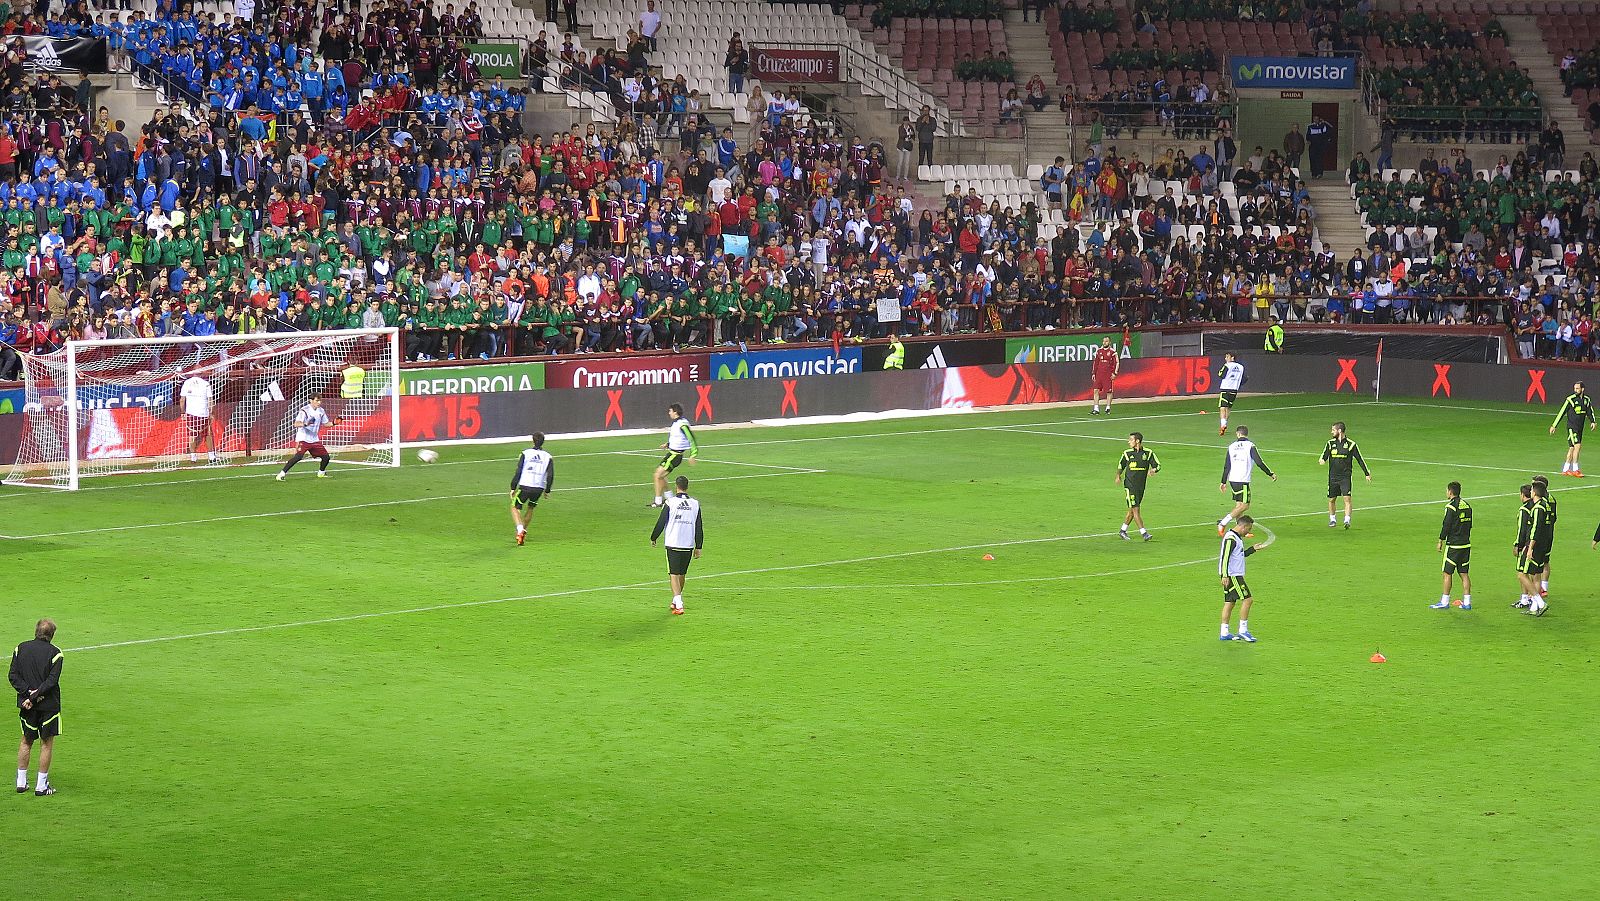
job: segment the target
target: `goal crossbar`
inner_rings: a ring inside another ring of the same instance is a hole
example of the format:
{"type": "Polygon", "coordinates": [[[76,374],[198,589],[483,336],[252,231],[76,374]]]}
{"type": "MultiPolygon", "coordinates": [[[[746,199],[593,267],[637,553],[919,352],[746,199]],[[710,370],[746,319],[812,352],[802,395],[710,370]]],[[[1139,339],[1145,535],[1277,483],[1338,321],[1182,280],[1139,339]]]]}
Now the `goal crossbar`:
{"type": "Polygon", "coordinates": [[[176,470],[185,463],[214,466],[247,464],[293,453],[298,441],[325,443],[341,464],[395,466],[399,463],[400,412],[399,329],[377,329],[72,341],[56,354],[25,357],[24,434],[5,484],[72,489],[88,476],[176,470]],[[299,436],[299,410],[320,397],[336,420],[315,435],[299,436]]]}

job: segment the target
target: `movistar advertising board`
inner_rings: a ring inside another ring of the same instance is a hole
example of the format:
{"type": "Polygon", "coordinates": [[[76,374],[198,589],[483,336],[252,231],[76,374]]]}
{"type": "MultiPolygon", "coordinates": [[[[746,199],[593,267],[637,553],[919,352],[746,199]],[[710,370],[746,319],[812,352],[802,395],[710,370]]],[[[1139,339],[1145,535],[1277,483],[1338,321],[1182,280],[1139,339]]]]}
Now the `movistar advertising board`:
{"type": "Polygon", "coordinates": [[[863,368],[863,355],[860,347],[843,348],[836,355],[831,348],[795,348],[783,350],[718,353],[711,355],[711,369],[715,380],[754,378],[788,378],[805,376],[859,373],[863,368]]]}
{"type": "Polygon", "coordinates": [[[1124,359],[1140,356],[1141,333],[1132,333],[1128,347],[1123,346],[1121,332],[1085,332],[1081,333],[1049,333],[1023,338],[1012,338],[1006,340],[1006,360],[1011,363],[1040,363],[1087,362],[1091,360],[1102,339],[1108,337],[1112,339],[1112,344],[1124,359]]]}
{"type": "Polygon", "coordinates": [[[1356,89],[1356,60],[1347,58],[1255,56],[1231,56],[1229,66],[1235,88],[1356,89]]]}

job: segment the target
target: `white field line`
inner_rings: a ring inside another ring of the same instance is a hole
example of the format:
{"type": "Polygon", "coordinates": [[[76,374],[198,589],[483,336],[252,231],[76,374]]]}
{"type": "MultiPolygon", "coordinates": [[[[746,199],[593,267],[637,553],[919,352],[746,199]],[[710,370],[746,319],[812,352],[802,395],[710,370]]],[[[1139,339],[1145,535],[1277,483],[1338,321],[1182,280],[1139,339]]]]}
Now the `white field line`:
{"type": "Polygon", "coordinates": [[[1553,419],[1555,415],[1546,411],[1505,409],[1459,405],[1448,402],[1441,404],[1429,404],[1409,402],[1380,401],[1375,403],[1380,406],[1409,407],[1421,407],[1433,410],[1451,410],[1500,413],[1513,415],[1536,416],[1547,416],[1553,419]]]}
{"type": "MultiPolygon", "coordinates": [[[[112,482],[80,488],[77,492],[55,492],[32,490],[0,492],[0,500],[19,497],[40,498],[55,496],[68,497],[81,492],[131,489],[265,478],[272,473],[259,472],[195,478],[179,478],[139,482],[112,482]]],[[[901,436],[913,436],[954,432],[982,431],[1000,428],[996,426],[960,426],[956,427],[764,440],[712,444],[715,449],[901,436]]],[[[557,459],[606,456],[652,456],[660,449],[634,449],[579,452],[556,454],[557,459]]],[[[1357,405],[1362,401],[1277,406],[1250,410],[1250,414],[1357,405]]],[[[475,459],[438,462],[430,466],[492,465],[508,465],[507,459],[475,459]]],[[[1192,412],[1115,417],[1115,421],[1121,422],[1194,416],[1192,412]]],[[[1032,423],[1016,423],[1015,427],[1085,424],[1086,418],[1048,420],[1032,423]]],[[[356,466],[345,473],[391,471],[390,467],[356,466]]],[[[258,464],[242,464],[248,466],[280,466],[279,462],[265,461],[258,464]]],[[[973,413],[1006,412],[1002,408],[969,411],[973,413]]],[[[1205,400],[1206,396],[1195,396],[1184,400],[1205,400]]],[[[927,411],[930,418],[935,411],[927,411]]],[[[174,472],[193,471],[181,469],[174,472]]],[[[741,423],[738,428],[748,427],[741,423]]]]}
{"type": "MultiPolygon", "coordinates": [[[[61,491],[45,492],[36,490],[0,492],[0,500],[16,497],[40,498],[50,496],[68,497],[82,492],[117,490],[156,487],[186,486],[205,483],[268,478],[282,465],[282,460],[264,460],[260,462],[235,464],[236,467],[272,467],[272,471],[243,473],[193,478],[177,478],[140,482],[116,482],[113,476],[107,476],[104,483],[79,488],[76,492],[61,491]]],[[[339,468],[342,477],[362,472],[392,472],[392,467],[346,462],[334,458],[332,466],[339,468]]],[[[478,459],[474,460],[443,461],[432,464],[413,464],[419,466],[452,466],[489,464],[505,466],[516,461],[505,459],[478,459]]],[[[565,457],[579,457],[634,454],[628,451],[604,451],[562,455],[565,457]]],[[[187,467],[170,471],[175,475],[210,467],[187,467]]]]}
{"type": "MultiPolygon", "coordinates": [[[[773,464],[743,462],[711,459],[703,457],[686,458],[686,462],[693,461],[699,463],[708,463],[733,466],[755,467],[766,469],[784,470],[796,472],[819,472],[820,470],[804,467],[796,467],[773,464]]],[[[655,457],[662,452],[658,451],[622,451],[608,452],[615,455],[646,457],[655,457]]]]}
{"type": "MultiPolygon", "coordinates": [[[[507,491],[496,491],[400,499],[326,507],[273,511],[176,521],[95,528],[0,537],[11,540],[24,540],[153,529],[300,515],[336,512],[391,506],[399,506],[450,500],[474,499],[503,496],[507,491]]],[[[821,469],[788,470],[785,466],[784,471],[731,476],[716,476],[700,478],[697,482],[727,481],[826,473],[821,469]]],[[[581,486],[560,489],[561,492],[646,487],[652,487],[652,483],[639,483],[581,486]]]]}
{"type": "MultiPolygon", "coordinates": [[[[991,430],[1014,432],[1056,437],[1119,442],[1126,443],[1127,436],[1103,436],[1006,426],[991,426],[991,430]]],[[[1370,457],[1363,455],[1363,459],[1372,462],[1474,469],[1507,472],[1507,468],[1502,466],[1490,466],[1432,461],[1423,461],[1376,457],[1370,457]]],[[[1218,450],[1225,449],[1212,444],[1172,441],[1153,441],[1148,446],[1158,450],[1163,446],[1176,446],[1218,450]]],[[[1283,454],[1320,457],[1320,452],[1274,449],[1268,452],[1273,455],[1283,454]]]]}
{"type": "MultiPolygon", "coordinates": [[[[823,590],[846,591],[886,589],[909,589],[977,587],[1055,582],[1129,575],[1215,562],[1217,557],[1209,556],[1202,559],[1095,573],[1078,573],[1052,576],[966,581],[908,583],[862,583],[858,584],[755,586],[751,587],[719,586],[695,587],[695,594],[704,591],[729,592],[788,591],[806,591],[823,590]]],[[[659,584],[651,583],[650,585],[616,589],[641,591],[660,590],[659,584]]]]}
{"type": "MultiPolygon", "coordinates": [[[[466,601],[287,622],[112,642],[66,649],[75,652],[154,644],[210,637],[219,637],[313,626],[556,598],[592,593],[632,590],[648,586],[660,587],[661,579],[472,601],[466,601]]],[[[1076,535],[1044,537],[962,545],[805,563],[697,574],[696,582],[713,579],[794,571],[965,551],[1117,536],[1115,531],[1076,535]]],[[[1365,511],[1423,506],[1444,506],[1442,499],[1362,507],[1365,511]]],[[[1266,519],[1281,520],[1326,515],[1324,510],[1258,517],[1257,524],[1266,519]]],[[[1215,527],[1215,521],[1208,521],[1163,527],[1169,529],[1215,527]]],[[[1473,501],[1518,496],[1514,492],[1467,497],[1473,501]]],[[[1598,484],[1551,489],[1555,491],[1578,491],[1600,488],[1598,484]]],[[[1195,565],[1185,562],[1165,565],[1169,567],[1195,565]]],[[[1264,527],[1273,541],[1277,537],[1264,527]]]]}

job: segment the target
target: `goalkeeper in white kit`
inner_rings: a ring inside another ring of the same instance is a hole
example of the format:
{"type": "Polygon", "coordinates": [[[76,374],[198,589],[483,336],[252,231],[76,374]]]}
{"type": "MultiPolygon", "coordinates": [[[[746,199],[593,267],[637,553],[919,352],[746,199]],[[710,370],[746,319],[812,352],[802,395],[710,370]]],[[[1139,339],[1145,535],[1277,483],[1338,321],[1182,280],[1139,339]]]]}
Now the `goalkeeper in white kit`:
{"type": "Polygon", "coordinates": [[[320,464],[317,474],[318,478],[326,478],[331,456],[319,437],[322,427],[337,424],[337,419],[331,419],[323,408],[321,398],[313,397],[296,415],[294,423],[296,430],[296,450],[276,476],[277,481],[284,481],[289,471],[308,455],[318,458],[320,464]]]}

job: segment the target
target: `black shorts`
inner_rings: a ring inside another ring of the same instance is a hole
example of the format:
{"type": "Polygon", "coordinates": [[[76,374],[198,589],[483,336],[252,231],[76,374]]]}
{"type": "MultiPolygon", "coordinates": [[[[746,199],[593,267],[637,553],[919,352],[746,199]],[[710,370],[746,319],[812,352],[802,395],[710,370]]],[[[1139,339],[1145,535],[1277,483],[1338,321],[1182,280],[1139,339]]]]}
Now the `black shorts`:
{"type": "Polygon", "coordinates": [[[1228,577],[1228,584],[1223,590],[1225,603],[1234,603],[1252,598],[1252,595],[1244,577],[1228,577]]]}
{"type": "Polygon", "coordinates": [[[686,451],[675,451],[669,450],[662,458],[659,465],[665,469],[667,473],[670,473],[683,463],[686,451]]]}
{"type": "Polygon", "coordinates": [[[1136,508],[1140,506],[1142,502],[1142,498],[1145,490],[1144,485],[1136,487],[1126,487],[1126,503],[1129,508],[1136,508]]]}
{"type": "Polygon", "coordinates": [[[1443,572],[1447,574],[1459,573],[1465,575],[1469,574],[1471,549],[1469,545],[1465,547],[1447,547],[1444,554],[1443,572]]]}
{"type": "Polygon", "coordinates": [[[523,486],[519,486],[513,502],[518,508],[535,507],[544,492],[543,488],[523,486]]]}
{"type": "Polygon", "coordinates": [[[1250,482],[1229,482],[1228,484],[1231,492],[1234,503],[1242,503],[1246,504],[1250,503],[1250,482]]]}
{"type": "Polygon", "coordinates": [[[59,710],[48,712],[37,710],[19,710],[19,716],[23,737],[30,742],[41,738],[53,738],[61,733],[61,714],[59,710]]]}
{"type": "Polygon", "coordinates": [[[1220,392],[1219,407],[1224,408],[1231,408],[1236,402],[1238,392],[1235,390],[1223,390],[1220,392]]]}
{"type": "Polygon", "coordinates": [[[1534,574],[1543,572],[1548,566],[1550,557],[1550,548],[1535,544],[1527,555],[1518,557],[1518,571],[1527,574],[1534,574]]]}
{"type": "Polygon", "coordinates": [[[693,559],[693,551],[689,549],[678,549],[668,547],[666,551],[670,575],[686,575],[693,559]]]}
{"type": "Polygon", "coordinates": [[[1347,476],[1342,478],[1336,479],[1330,478],[1328,486],[1328,498],[1332,499],[1351,496],[1352,492],[1352,478],[1347,476]]]}
{"type": "Polygon", "coordinates": [[[1581,446],[1583,438],[1581,426],[1577,429],[1568,428],[1567,433],[1567,442],[1570,447],[1581,446]]]}

